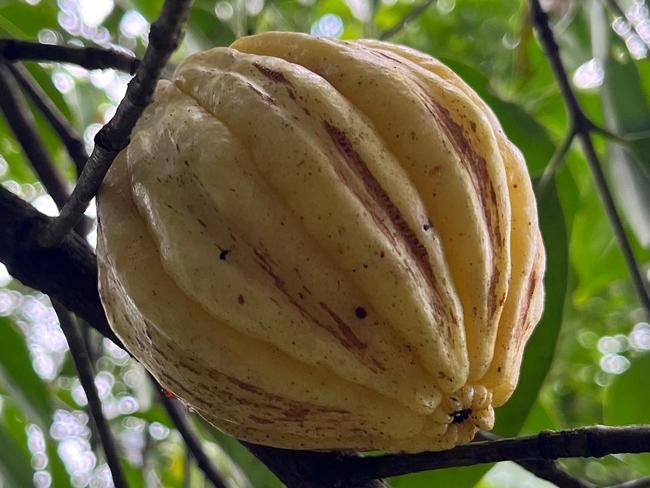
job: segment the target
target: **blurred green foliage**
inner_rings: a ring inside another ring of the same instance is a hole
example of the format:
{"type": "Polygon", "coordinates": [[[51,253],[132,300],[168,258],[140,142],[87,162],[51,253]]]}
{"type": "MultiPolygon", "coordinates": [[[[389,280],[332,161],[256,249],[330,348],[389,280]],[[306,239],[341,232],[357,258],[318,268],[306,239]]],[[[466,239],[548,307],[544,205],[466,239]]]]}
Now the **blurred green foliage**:
{"type": "MultiPolygon", "coordinates": [[[[551,188],[538,201],[548,257],[546,313],[526,352],[519,388],[510,403],[497,412],[496,432],[505,435],[529,434],[551,428],[566,428],[597,423],[650,423],[648,376],[650,369],[650,331],[628,279],[628,274],[581,152],[573,147],[551,188]]],[[[14,281],[0,267],[0,476],[6,486],[110,486],[108,473],[85,412],[85,398],[66,353],[66,346],[47,300],[14,281]]],[[[526,2],[515,0],[437,0],[391,39],[434,55],[452,66],[494,109],[507,133],[526,156],[532,176],[539,176],[568,127],[564,107],[546,59],[537,42],[528,19],[526,2]]],[[[547,2],[563,57],[585,111],[598,123],[619,134],[650,130],[650,62],[642,41],[598,1],[556,0],[547,2]]],[[[204,487],[202,474],[188,458],[183,444],[150,390],[140,365],[92,332],[87,337],[98,370],[97,383],[122,452],[131,486],[204,487]]],[[[174,60],[201,49],[228,44],[239,35],[266,30],[292,30],[347,38],[377,36],[397,25],[418,3],[409,0],[195,0],[183,45],[174,60]]],[[[122,46],[140,57],[145,50],[148,25],[157,17],[162,0],[0,0],[0,36],[71,45],[122,46]]],[[[88,143],[119,101],[129,77],[109,71],[86,72],[73,66],[28,62],[30,73],[88,143]]],[[[636,254],[646,274],[650,263],[650,137],[622,147],[596,136],[597,148],[602,156],[636,254]]],[[[544,486],[507,463],[495,467],[483,466],[412,475],[393,480],[394,486],[414,488],[437,486],[471,487],[544,486]]],[[[228,475],[232,487],[273,487],[282,485],[239,444],[194,418],[209,454],[228,475]]],[[[53,209],[5,123],[0,117],[0,175],[1,183],[47,212],[53,209]]],[[[601,486],[650,474],[650,456],[628,455],[595,460],[573,460],[563,463],[573,473],[601,486]]],[[[35,113],[39,131],[52,157],[73,184],[74,170],[59,141],[40,114],[35,113]]],[[[648,7],[644,1],[620,2],[632,19],[648,23],[648,7]]]]}

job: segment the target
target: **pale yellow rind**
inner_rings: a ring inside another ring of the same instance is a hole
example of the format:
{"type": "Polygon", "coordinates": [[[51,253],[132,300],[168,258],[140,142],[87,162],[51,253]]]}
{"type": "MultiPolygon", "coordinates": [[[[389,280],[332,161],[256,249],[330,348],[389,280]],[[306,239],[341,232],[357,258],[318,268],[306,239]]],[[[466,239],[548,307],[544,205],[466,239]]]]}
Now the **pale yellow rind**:
{"type": "Polygon", "coordinates": [[[373,40],[362,40],[358,42],[371,47],[396,53],[416,63],[420,66],[438,75],[458,88],[482,110],[496,134],[507,175],[511,210],[512,208],[511,235],[512,280],[499,324],[494,354],[490,367],[480,382],[495,389],[494,406],[502,405],[513,392],[516,385],[524,345],[541,316],[543,301],[543,289],[541,282],[545,265],[545,259],[533,190],[523,157],[518,149],[504,136],[501,126],[493,112],[477,94],[455,73],[437,60],[411,48],[373,40]]]}
{"type": "MultiPolygon", "coordinates": [[[[298,219],[307,232],[332,259],[329,268],[338,265],[344,273],[339,282],[352,281],[367,299],[359,298],[356,304],[363,305],[368,301],[377,312],[368,315],[369,320],[379,316],[389,324],[400,324],[396,329],[419,355],[419,359],[444,391],[452,392],[466,382],[466,348],[462,329],[455,326],[462,316],[436,234],[408,178],[368,125],[328,83],[300,67],[278,59],[243,55],[234,51],[212,50],[191,58],[176,71],[177,85],[196,99],[235,133],[247,148],[256,168],[298,219]],[[377,183],[377,187],[387,188],[386,197],[379,206],[367,188],[369,183],[356,175],[350,164],[360,164],[377,183]],[[426,260],[422,264],[435,282],[431,287],[408,249],[408,238],[414,239],[425,250],[426,260]],[[344,136],[346,147],[356,161],[347,162],[333,140],[344,136]],[[260,73],[260,69],[271,71],[287,81],[279,84],[260,73]],[[404,227],[396,228],[389,216],[390,208],[401,217],[404,227]],[[269,131],[252,132],[248,129],[252,123],[263,124],[269,131]],[[247,101],[246,109],[241,108],[242,99],[247,101]]],[[[279,246],[274,258],[286,257],[290,267],[296,259],[294,247],[279,246]]],[[[320,291],[329,289],[311,263],[302,274],[318,274],[320,291]]],[[[350,320],[355,306],[350,306],[345,320],[350,320]]],[[[339,303],[339,297],[326,303],[339,303]]]]}
{"type": "MultiPolygon", "coordinates": [[[[417,450],[451,447],[458,438],[458,426],[450,424],[449,415],[437,408],[432,415],[419,415],[406,407],[333,375],[324,369],[297,363],[276,348],[244,336],[208,314],[185,296],[164,271],[148,229],[131,200],[131,185],[123,152],[115,162],[102,187],[99,209],[101,226],[98,247],[100,278],[100,291],[110,322],[118,335],[163,384],[196,407],[206,418],[224,430],[254,442],[262,442],[281,447],[332,449],[346,443],[356,449],[417,450]],[[438,421],[426,420],[434,416],[438,421]]],[[[460,392],[471,406],[489,416],[489,400],[460,392]]],[[[468,440],[475,434],[472,422],[462,425],[462,439],[468,440]]]]}
{"type": "Polygon", "coordinates": [[[438,61],[414,50],[377,41],[340,42],[295,34],[269,33],[238,40],[231,49],[221,48],[194,55],[179,66],[171,82],[160,82],[152,103],[135,128],[131,142],[110,171],[98,197],[100,294],[112,327],[127,346],[160,381],[220,429],[249,441],[285,448],[408,451],[439,450],[470,441],[477,430],[492,428],[495,407],[505,402],[516,386],[524,346],[542,312],[545,259],[534,198],[523,158],[505,136],[491,109],[458,77],[438,61]]]}
{"type": "Polygon", "coordinates": [[[505,172],[490,123],[469,99],[450,83],[406,60],[351,42],[346,43],[294,33],[267,33],[239,39],[231,46],[241,51],[278,57],[305,67],[326,79],[358,109],[369,118],[378,133],[412,179],[441,238],[464,312],[464,323],[468,344],[470,379],[478,379],[484,374],[491,360],[496,328],[507,290],[510,275],[509,252],[509,210],[505,172]]]}
{"type": "Polygon", "coordinates": [[[172,85],[159,94],[165,99],[165,113],[155,117],[155,124],[143,124],[128,151],[128,160],[136,162],[130,169],[137,202],[159,248],[164,267],[184,291],[214,316],[224,318],[231,326],[252,337],[271,343],[302,362],[325,366],[354,382],[371,387],[413,408],[428,411],[437,407],[440,394],[398,337],[366,303],[365,298],[348,285],[349,281],[303,232],[299,221],[284,207],[248,158],[248,153],[228,128],[172,85]],[[368,317],[362,321],[353,316],[358,304],[366,305],[368,317]],[[348,325],[343,334],[338,330],[342,325],[331,317],[336,312],[348,325]],[[229,251],[223,260],[218,258],[223,249],[229,251]],[[202,151],[208,143],[216,152],[202,151]],[[260,240],[271,233],[272,239],[260,240]],[[278,227],[285,231],[273,233],[278,227]]]}

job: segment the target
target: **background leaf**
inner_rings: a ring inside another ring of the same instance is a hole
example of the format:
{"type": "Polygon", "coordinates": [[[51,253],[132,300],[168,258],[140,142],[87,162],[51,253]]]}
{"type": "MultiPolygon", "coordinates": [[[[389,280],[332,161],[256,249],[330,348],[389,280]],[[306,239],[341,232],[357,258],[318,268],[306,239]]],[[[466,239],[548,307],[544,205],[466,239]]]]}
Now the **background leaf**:
{"type": "MultiPolygon", "coordinates": [[[[650,411],[648,407],[650,403],[650,389],[639,385],[647,385],[650,368],[650,354],[645,354],[632,360],[630,369],[615,379],[606,391],[604,405],[604,420],[609,425],[650,424],[650,411]],[[634,395],[629,394],[634,391],[634,395]]],[[[646,476],[650,476],[650,454],[641,454],[639,455],[625,455],[626,461],[634,466],[646,476]]]]}
{"type": "Polygon", "coordinates": [[[34,371],[29,353],[25,345],[24,337],[13,325],[7,317],[0,317],[0,335],[2,339],[0,343],[0,384],[5,391],[9,392],[14,400],[31,420],[36,423],[42,428],[47,430],[52,419],[53,411],[49,392],[43,382],[34,371]]]}
{"type": "Polygon", "coordinates": [[[7,486],[22,487],[27,487],[32,486],[33,471],[30,464],[29,452],[25,449],[26,439],[22,439],[22,442],[18,442],[11,436],[2,423],[0,423],[0,446],[2,446],[2,454],[0,457],[0,471],[7,486]]]}
{"type": "Polygon", "coordinates": [[[0,317],[0,372],[0,387],[11,394],[11,398],[20,408],[29,421],[38,425],[44,433],[46,441],[46,448],[49,460],[49,468],[56,486],[66,487],[70,485],[69,478],[57,453],[55,442],[49,437],[49,430],[54,414],[52,399],[50,392],[42,380],[33,369],[30,355],[25,345],[24,337],[11,322],[7,317],[0,317]]]}
{"type": "Polygon", "coordinates": [[[610,151],[605,163],[610,176],[610,184],[622,210],[639,242],[645,247],[650,247],[650,110],[636,65],[629,57],[615,56],[614,51],[621,49],[621,43],[610,33],[603,6],[595,2],[592,9],[594,48],[594,56],[602,62],[604,76],[601,93],[604,116],[608,128],[618,134],[630,134],[647,131],[647,136],[624,146],[609,141],[610,151]]]}

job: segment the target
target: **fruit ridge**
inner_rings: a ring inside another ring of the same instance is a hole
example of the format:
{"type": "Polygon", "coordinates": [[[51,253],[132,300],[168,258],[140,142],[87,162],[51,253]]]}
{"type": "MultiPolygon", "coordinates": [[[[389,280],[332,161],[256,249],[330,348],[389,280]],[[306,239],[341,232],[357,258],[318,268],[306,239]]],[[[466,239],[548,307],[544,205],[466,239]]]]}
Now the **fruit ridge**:
{"type": "Polygon", "coordinates": [[[217,48],[191,56],[178,67],[171,81],[161,81],[127,148],[120,153],[105,180],[98,199],[99,221],[98,252],[100,293],[112,329],[161,383],[220,429],[252,442],[288,448],[417,451],[443,449],[471,440],[477,429],[490,429],[494,419],[493,407],[503,404],[515,389],[524,346],[542,312],[545,259],[534,197],[523,157],[506,137],[492,111],[454,72],[433,58],[409,48],[371,40],[344,42],[291,33],[266,33],[237,40],[230,48],[217,48]]]}

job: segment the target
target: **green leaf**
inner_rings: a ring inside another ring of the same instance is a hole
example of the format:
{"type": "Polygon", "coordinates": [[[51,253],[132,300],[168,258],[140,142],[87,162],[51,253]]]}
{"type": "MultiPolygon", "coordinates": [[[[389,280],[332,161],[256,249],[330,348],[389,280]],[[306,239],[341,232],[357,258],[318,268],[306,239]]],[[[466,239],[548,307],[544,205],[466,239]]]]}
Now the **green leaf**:
{"type": "Polygon", "coordinates": [[[159,15],[163,4],[163,0],[122,0],[118,2],[124,10],[131,9],[135,10],[141,14],[150,22],[155,21],[159,15]]]}
{"type": "Polygon", "coordinates": [[[206,438],[212,438],[226,453],[245,475],[254,487],[277,488],[284,486],[270,470],[254,456],[236,439],[219,431],[201,419],[196,418],[197,422],[195,423],[206,438]]]}
{"type": "Polygon", "coordinates": [[[399,477],[391,479],[390,483],[393,488],[423,488],[442,487],[467,488],[472,487],[478,482],[493,465],[478,465],[459,468],[451,468],[422,473],[418,473],[399,477]]]}
{"type": "Polygon", "coordinates": [[[21,487],[28,487],[33,485],[33,470],[31,466],[29,453],[25,450],[26,441],[18,443],[8,431],[4,424],[0,422],[0,446],[2,446],[2,454],[0,457],[0,470],[6,486],[21,487]]]}
{"type": "Polygon", "coordinates": [[[642,169],[638,159],[628,149],[616,144],[611,144],[609,152],[610,156],[609,160],[606,164],[610,178],[611,186],[614,191],[621,209],[626,217],[628,222],[640,245],[646,248],[650,247],[650,178],[642,169]]]}
{"type": "Polygon", "coordinates": [[[606,423],[612,425],[643,424],[650,424],[650,411],[648,407],[650,403],[650,389],[639,387],[647,384],[648,373],[650,369],[650,354],[644,354],[643,356],[633,359],[631,366],[625,373],[618,375],[606,390],[604,405],[604,418],[606,423]]]}
{"type": "Polygon", "coordinates": [[[48,28],[54,30],[58,29],[57,17],[58,9],[55,2],[42,2],[37,6],[30,5],[25,2],[2,2],[0,5],[0,35],[10,37],[15,37],[28,40],[37,40],[38,33],[41,29],[48,28]]]}
{"type": "MultiPolygon", "coordinates": [[[[622,58],[613,54],[615,49],[624,49],[624,45],[609,33],[609,27],[602,6],[596,2],[592,9],[592,23],[594,31],[594,54],[602,63],[604,70],[604,78],[601,91],[604,116],[608,128],[617,134],[626,134],[650,131],[650,109],[636,65],[629,56],[622,58]]],[[[627,220],[641,245],[650,248],[650,135],[625,146],[609,143],[609,157],[604,163],[610,177],[610,185],[627,220]]]]}
{"type": "MultiPolygon", "coordinates": [[[[646,353],[642,356],[632,360],[631,367],[624,373],[616,377],[612,383],[606,390],[604,404],[604,419],[606,424],[612,425],[650,424],[650,412],[647,407],[650,403],[650,389],[645,387],[639,387],[647,384],[648,373],[650,369],[650,354],[646,353]]],[[[642,454],[638,455],[625,455],[625,461],[646,476],[650,475],[650,454],[642,454]]]]}
{"type": "Polygon", "coordinates": [[[63,487],[70,486],[69,478],[58,456],[55,443],[48,435],[49,429],[53,416],[52,398],[47,387],[33,369],[31,359],[22,334],[14,327],[9,318],[5,317],[0,317],[0,362],[0,387],[9,392],[13,401],[21,410],[28,421],[37,424],[45,433],[49,463],[49,469],[53,477],[54,485],[63,487]]]}
{"type": "MultiPolygon", "coordinates": [[[[12,401],[12,398],[6,398],[3,403],[2,414],[2,424],[5,431],[11,438],[16,445],[22,449],[22,455],[28,459],[31,455],[27,448],[27,435],[26,428],[31,422],[25,418],[24,411],[12,401]]],[[[46,442],[46,453],[48,457],[48,462],[47,469],[52,476],[52,486],[64,488],[70,487],[70,479],[59,457],[56,449],[56,445],[48,436],[48,431],[43,431],[46,442]]],[[[5,449],[4,441],[0,440],[0,446],[5,449]]]]}
{"type": "Polygon", "coordinates": [[[519,435],[534,435],[544,430],[555,430],[559,428],[557,420],[551,415],[540,401],[538,396],[538,400],[534,404],[530,410],[525,423],[519,431],[519,435]]]}
{"type": "Polygon", "coordinates": [[[32,366],[32,362],[22,334],[16,329],[8,318],[0,317],[0,355],[0,385],[11,394],[12,399],[20,406],[31,421],[37,424],[46,432],[51,422],[53,411],[49,392],[42,380],[35,372],[32,366]]]}
{"type": "Polygon", "coordinates": [[[566,299],[569,268],[568,243],[568,234],[564,214],[557,194],[556,183],[548,187],[542,196],[538,198],[539,219],[547,255],[546,270],[544,281],[546,295],[543,315],[526,347],[517,388],[508,402],[497,410],[497,420],[494,432],[503,436],[512,436],[519,433],[537,398],[540,389],[552,363],[563,316],[564,307],[566,299]]]}

